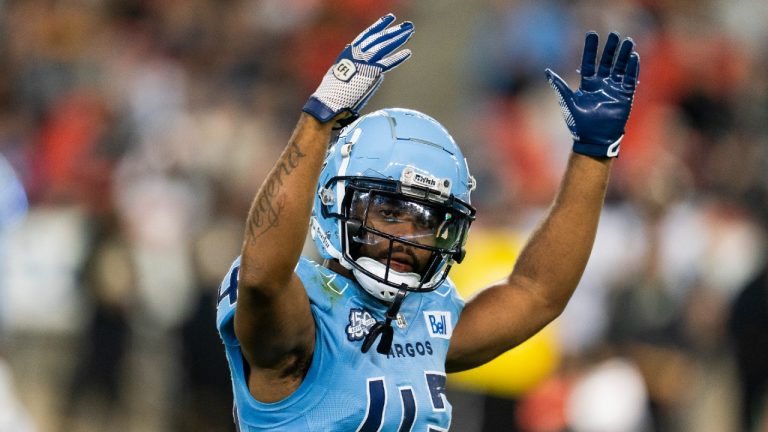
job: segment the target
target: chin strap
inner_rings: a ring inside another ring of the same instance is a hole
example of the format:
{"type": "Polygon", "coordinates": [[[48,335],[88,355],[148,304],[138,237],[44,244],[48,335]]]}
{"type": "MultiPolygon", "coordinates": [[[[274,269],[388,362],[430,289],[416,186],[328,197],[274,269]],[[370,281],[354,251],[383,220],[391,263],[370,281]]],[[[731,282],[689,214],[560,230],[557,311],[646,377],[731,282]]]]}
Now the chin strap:
{"type": "Polygon", "coordinates": [[[394,331],[390,323],[396,318],[402,303],[407,293],[406,288],[400,288],[397,293],[392,303],[388,309],[385,316],[385,321],[377,321],[370,329],[363,342],[361,349],[362,353],[367,353],[373,344],[377,337],[381,334],[381,339],[377,347],[377,352],[381,354],[388,354],[391,348],[394,331]]]}

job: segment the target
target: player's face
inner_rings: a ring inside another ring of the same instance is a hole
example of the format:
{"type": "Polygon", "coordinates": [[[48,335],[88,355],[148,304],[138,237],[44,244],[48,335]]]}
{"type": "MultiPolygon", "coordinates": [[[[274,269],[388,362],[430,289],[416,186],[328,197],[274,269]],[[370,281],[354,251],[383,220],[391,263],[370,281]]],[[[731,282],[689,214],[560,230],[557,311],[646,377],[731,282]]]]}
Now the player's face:
{"type": "MultiPolygon", "coordinates": [[[[353,204],[353,212],[366,220],[366,226],[401,239],[427,246],[436,246],[436,233],[445,218],[445,213],[421,204],[396,198],[379,195],[369,197],[361,195],[353,204]],[[363,215],[367,207],[367,218],[363,215]]],[[[411,272],[422,273],[432,253],[431,251],[415,247],[395,241],[392,245],[390,268],[399,272],[411,272]]],[[[360,236],[353,237],[353,241],[358,244],[358,253],[363,256],[367,256],[385,264],[390,254],[390,241],[384,237],[371,233],[367,233],[360,236]]]]}

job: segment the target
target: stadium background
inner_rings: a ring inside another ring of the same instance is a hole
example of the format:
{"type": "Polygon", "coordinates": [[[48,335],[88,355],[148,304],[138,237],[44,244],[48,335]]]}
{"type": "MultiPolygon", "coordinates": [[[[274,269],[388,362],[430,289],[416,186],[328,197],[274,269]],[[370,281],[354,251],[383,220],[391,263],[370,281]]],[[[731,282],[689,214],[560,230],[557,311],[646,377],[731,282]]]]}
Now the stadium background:
{"type": "Polygon", "coordinates": [[[617,30],[634,38],[641,56],[641,78],[621,157],[617,160],[593,255],[578,290],[563,316],[532,340],[484,368],[449,378],[455,431],[767,431],[765,384],[768,366],[768,283],[750,283],[764,271],[768,150],[768,13],[763,0],[407,1],[231,0],[4,0],[0,7],[0,431],[231,431],[229,384],[222,350],[212,327],[216,287],[238,250],[244,218],[255,190],[288,138],[301,106],[341,47],[371,21],[389,11],[416,23],[412,60],[391,74],[366,110],[396,105],[425,111],[447,126],[464,150],[480,186],[472,198],[480,213],[470,235],[469,258],[451,274],[464,295],[507,274],[523,241],[550,201],[570,149],[570,139],[542,70],[550,66],[575,87],[584,32],[617,30]]]}

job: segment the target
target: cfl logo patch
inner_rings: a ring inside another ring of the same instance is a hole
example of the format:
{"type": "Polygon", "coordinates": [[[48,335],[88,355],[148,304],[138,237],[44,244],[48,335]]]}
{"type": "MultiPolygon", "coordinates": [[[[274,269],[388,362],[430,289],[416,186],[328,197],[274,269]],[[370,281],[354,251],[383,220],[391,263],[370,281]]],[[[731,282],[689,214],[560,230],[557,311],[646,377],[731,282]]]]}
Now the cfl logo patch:
{"type": "Polygon", "coordinates": [[[333,73],[336,78],[340,80],[345,82],[349,81],[352,77],[357,71],[355,64],[351,60],[347,59],[341,59],[333,68],[333,73]]]}
{"type": "Polygon", "coordinates": [[[451,312],[447,311],[424,311],[425,324],[431,337],[447,339],[450,339],[452,334],[451,312]]]}

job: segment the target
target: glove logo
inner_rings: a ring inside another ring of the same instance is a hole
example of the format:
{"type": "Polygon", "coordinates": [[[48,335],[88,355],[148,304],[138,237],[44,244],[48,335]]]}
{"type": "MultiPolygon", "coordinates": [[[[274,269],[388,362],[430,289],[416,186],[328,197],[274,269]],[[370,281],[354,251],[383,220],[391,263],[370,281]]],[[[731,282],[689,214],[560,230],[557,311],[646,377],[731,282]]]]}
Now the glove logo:
{"type": "Polygon", "coordinates": [[[623,138],[623,134],[621,137],[608,147],[607,154],[605,154],[609,157],[617,157],[619,153],[619,146],[623,138]]]}
{"type": "Polygon", "coordinates": [[[357,71],[355,64],[349,59],[341,59],[333,68],[333,73],[336,78],[342,81],[347,82],[352,78],[357,71]]]}

